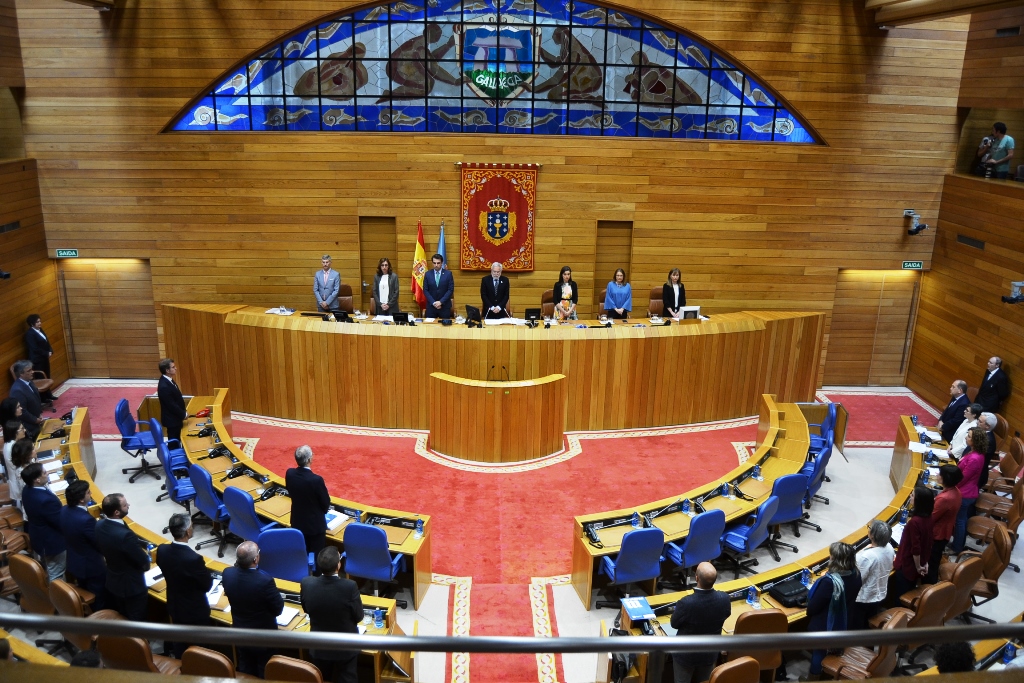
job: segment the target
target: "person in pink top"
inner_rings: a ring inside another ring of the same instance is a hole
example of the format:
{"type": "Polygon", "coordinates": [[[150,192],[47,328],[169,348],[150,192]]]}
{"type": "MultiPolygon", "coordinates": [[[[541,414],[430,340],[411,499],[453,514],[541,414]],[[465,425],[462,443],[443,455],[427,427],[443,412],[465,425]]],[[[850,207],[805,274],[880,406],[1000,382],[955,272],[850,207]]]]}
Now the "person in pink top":
{"type": "Polygon", "coordinates": [[[967,521],[974,513],[976,500],[979,494],[978,482],[985,463],[984,453],[987,449],[989,435],[983,428],[973,427],[967,431],[967,454],[960,459],[958,466],[964,475],[957,487],[961,494],[961,503],[954,527],[953,542],[951,548],[956,553],[962,552],[965,546],[967,521]]]}

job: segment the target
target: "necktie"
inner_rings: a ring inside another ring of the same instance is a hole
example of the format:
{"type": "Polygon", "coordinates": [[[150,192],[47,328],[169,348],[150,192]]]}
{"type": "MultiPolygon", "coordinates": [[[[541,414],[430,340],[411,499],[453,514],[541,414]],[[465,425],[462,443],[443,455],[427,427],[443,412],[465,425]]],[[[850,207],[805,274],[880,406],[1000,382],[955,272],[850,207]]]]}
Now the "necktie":
{"type": "Polygon", "coordinates": [[[439,272],[435,271],[435,286],[439,286],[439,272]]]}
{"type": "Polygon", "coordinates": [[[328,279],[328,272],[326,271],[324,271],[324,275],[323,280],[324,278],[324,284],[327,285],[328,279]]]}
{"type": "Polygon", "coordinates": [[[495,293],[497,293],[498,289],[498,279],[494,279],[494,285],[495,293]]]}

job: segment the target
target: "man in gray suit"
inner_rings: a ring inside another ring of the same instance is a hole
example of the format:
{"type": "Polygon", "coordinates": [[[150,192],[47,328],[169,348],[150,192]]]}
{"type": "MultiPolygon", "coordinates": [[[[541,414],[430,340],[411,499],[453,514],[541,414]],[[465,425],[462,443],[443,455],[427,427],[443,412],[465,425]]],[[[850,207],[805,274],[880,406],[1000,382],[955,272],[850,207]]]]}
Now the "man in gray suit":
{"type": "Polygon", "coordinates": [[[314,277],[313,291],[317,302],[318,311],[324,313],[340,311],[338,299],[341,281],[340,274],[331,267],[332,261],[331,256],[325,254],[322,258],[322,269],[314,277]]]}

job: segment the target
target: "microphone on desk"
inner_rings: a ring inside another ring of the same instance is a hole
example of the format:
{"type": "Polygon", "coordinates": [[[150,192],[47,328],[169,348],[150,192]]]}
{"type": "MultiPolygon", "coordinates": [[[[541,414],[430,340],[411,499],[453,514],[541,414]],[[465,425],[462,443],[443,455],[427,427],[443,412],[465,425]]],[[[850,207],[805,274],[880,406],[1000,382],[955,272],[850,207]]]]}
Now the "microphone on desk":
{"type": "Polygon", "coordinates": [[[487,381],[491,381],[491,376],[496,366],[492,365],[489,370],[487,374],[487,381]]]}
{"type": "Polygon", "coordinates": [[[505,375],[505,381],[510,381],[509,374],[507,369],[506,366],[502,365],[501,368],[504,371],[505,375]]]}

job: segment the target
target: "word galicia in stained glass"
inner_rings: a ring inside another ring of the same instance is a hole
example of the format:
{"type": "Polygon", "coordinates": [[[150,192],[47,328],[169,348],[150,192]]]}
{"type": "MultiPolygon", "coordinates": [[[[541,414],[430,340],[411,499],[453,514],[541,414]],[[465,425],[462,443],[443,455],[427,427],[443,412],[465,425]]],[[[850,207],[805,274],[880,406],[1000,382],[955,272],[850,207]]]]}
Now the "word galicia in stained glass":
{"type": "Polygon", "coordinates": [[[813,134],[773,91],[712,46],[686,32],[596,4],[555,0],[405,0],[352,11],[299,29],[223,75],[168,127],[176,131],[360,131],[484,133],[683,138],[801,143],[816,143],[813,134]]]}

